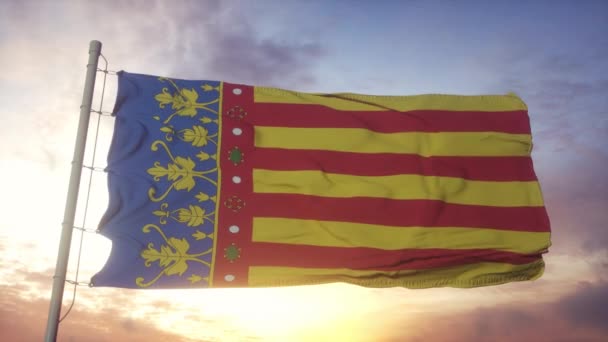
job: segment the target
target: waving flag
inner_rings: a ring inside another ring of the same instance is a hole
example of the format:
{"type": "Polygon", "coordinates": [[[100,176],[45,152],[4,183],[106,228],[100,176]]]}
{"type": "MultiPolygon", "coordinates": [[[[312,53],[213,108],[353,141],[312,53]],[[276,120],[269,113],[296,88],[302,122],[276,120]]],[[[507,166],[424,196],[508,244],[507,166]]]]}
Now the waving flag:
{"type": "Polygon", "coordinates": [[[465,96],[444,95],[374,96],[351,94],[314,94],[212,81],[186,81],[120,72],[115,129],[107,166],[110,196],[109,207],[100,224],[99,231],[113,241],[112,251],[106,265],[92,280],[93,285],[139,288],[254,287],[344,282],[372,287],[477,287],[539,278],[544,268],[542,256],[550,245],[550,226],[530,155],[532,144],[526,105],[515,95],[465,96]]]}

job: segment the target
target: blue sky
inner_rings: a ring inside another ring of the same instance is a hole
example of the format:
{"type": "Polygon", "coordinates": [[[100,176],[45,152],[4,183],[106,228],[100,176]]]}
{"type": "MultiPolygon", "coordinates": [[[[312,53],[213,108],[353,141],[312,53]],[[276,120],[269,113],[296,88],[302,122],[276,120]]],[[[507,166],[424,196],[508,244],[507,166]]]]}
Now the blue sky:
{"type": "MultiPolygon", "coordinates": [[[[608,336],[604,322],[608,321],[608,175],[608,7],[608,1],[146,1],[8,1],[0,3],[0,98],[0,187],[3,191],[1,207],[4,219],[0,221],[0,289],[0,335],[5,339],[39,340],[44,328],[86,64],[88,41],[100,39],[111,69],[181,78],[220,80],[317,92],[347,92],[402,95],[429,93],[478,94],[516,92],[528,105],[534,136],[533,158],[552,223],[554,243],[547,257],[547,273],[538,281],[469,291],[442,289],[416,291],[401,289],[373,290],[341,285],[331,285],[269,291],[213,292],[176,292],[137,292],[107,289],[80,289],[77,306],[61,329],[63,338],[89,339],[93,330],[98,339],[162,341],[170,336],[176,340],[245,341],[315,340],[352,341],[482,340],[490,335],[493,340],[601,340],[608,336]],[[281,321],[281,328],[265,322],[281,321]]],[[[82,276],[90,276],[102,265],[110,247],[101,237],[87,237],[82,276]]],[[[93,229],[106,204],[104,176],[94,177],[92,204],[87,225],[93,229]]],[[[103,166],[104,154],[111,135],[112,120],[102,120],[98,166],[103,166]]],[[[105,109],[111,110],[116,81],[110,76],[105,109]]]]}

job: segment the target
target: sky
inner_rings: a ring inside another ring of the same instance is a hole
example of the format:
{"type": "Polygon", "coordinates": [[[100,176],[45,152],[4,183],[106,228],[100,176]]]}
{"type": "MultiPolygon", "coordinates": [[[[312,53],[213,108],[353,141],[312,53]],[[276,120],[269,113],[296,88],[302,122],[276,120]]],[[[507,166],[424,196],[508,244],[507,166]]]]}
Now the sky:
{"type": "MultiPolygon", "coordinates": [[[[59,327],[59,341],[424,341],[608,341],[608,212],[608,1],[361,1],[137,1],[47,1],[4,0],[0,2],[0,204],[0,339],[7,341],[39,341],[44,334],[85,73],[89,40],[101,40],[109,69],[179,78],[218,80],[315,92],[346,92],[398,95],[433,93],[462,94],[502,94],[514,91],[528,104],[535,146],[532,155],[552,225],[552,246],[545,256],[546,272],[540,280],[473,289],[374,289],[338,284],[269,289],[137,290],[78,287],[74,308],[59,327]]],[[[105,174],[84,172],[76,224],[94,230],[107,205],[105,174]],[[83,211],[90,178],[89,210],[83,211]]],[[[99,235],[85,234],[78,279],[85,283],[102,267],[109,253],[110,243],[99,235]]],[[[112,117],[101,117],[95,161],[92,150],[96,119],[92,120],[86,163],[103,168],[112,130],[112,117]]],[[[114,102],[116,77],[108,75],[105,94],[101,96],[103,74],[99,74],[94,105],[110,112],[114,102]]],[[[75,280],[80,235],[75,233],[68,277],[75,280]]],[[[73,288],[66,286],[64,312],[72,298],[73,288]]]]}

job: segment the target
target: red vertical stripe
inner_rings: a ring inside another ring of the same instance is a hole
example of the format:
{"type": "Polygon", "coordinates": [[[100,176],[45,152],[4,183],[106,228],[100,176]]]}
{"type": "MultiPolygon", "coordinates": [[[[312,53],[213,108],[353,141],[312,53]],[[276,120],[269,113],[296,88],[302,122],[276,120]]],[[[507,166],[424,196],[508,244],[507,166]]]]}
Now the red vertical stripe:
{"type": "Polygon", "coordinates": [[[247,157],[252,149],[254,139],[252,127],[246,124],[244,119],[254,110],[253,99],[253,87],[235,84],[223,83],[221,148],[218,157],[221,175],[220,195],[218,206],[216,242],[213,282],[213,287],[248,287],[248,266],[246,257],[251,248],[251,229],[252,225],[251,198],[253,186],[251,177],[252,173],[251,163],[247,163],[247,157]],[[233,164],[229,159],[230,151],[237,147],[245,152],[245,160],[237,165],[233,164]],[[235,260],[230,260],[225,256],[231,247],[239,250],[240,257],[235,260]],[[229,208],[229,203],[235,204],[237,200],[244,204],[241,209],[229,208]],[[233,232],[229,231],[231,226],[237,226],[239,231],[233,232]],[[241,134],[235,134],[235,129],[239,129],[241,134]],[[239,182],[235,182],[233,177],[238,177],[239,182]]]}

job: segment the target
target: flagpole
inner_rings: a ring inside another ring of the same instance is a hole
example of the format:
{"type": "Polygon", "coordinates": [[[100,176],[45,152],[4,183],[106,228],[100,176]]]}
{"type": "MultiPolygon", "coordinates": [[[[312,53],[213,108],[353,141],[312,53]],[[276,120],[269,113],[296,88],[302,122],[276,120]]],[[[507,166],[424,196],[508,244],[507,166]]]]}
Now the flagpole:
{"type": "Polygon", "coordinates": [[[80,116],[74,151],[63,222],[55,273],[54,277],[45,337],[45,342],[55,342],[56,340],[61,310],[68,263],[76,210],[80,182],[90,117],[99,57],[101,53],[102,43],[92,39],[89,49],[89,57],[81,107],[80,108],[80,116]]]}

